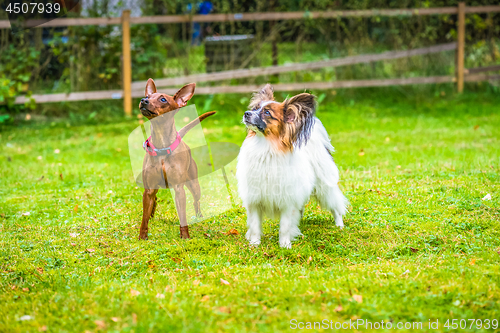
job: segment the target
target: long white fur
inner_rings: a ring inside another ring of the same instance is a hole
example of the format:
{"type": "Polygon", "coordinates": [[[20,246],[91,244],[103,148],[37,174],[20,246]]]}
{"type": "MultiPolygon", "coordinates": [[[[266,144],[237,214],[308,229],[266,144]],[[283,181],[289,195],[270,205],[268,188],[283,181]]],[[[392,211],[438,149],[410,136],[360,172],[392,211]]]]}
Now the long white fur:
{"type": "Polygon", "coordinates": [[[345,214],[348,203],[338,186],[339,178],[339,171],[330,153],[334,151],[327,133],[319,119],[315,118],[310,137],[306,144],[287,153],[277,150],[258,130],[255,136],[247,137],[243,143],[238,158],[236,177],[237,177],[239,194],[247,211],[247,223],[248,229],[246,237],[252,245],[258,246],[261,242],[263,214],[273,219],[280,218],[279,242],[281,247],[291,248],[291,242],[300,234],[299,225],[303,212],[304,207],[312,195],[316,197],[323,208],[331,211],[334,215],[336,225],[342,228],[344,226],[342,218],[345,214]]]}

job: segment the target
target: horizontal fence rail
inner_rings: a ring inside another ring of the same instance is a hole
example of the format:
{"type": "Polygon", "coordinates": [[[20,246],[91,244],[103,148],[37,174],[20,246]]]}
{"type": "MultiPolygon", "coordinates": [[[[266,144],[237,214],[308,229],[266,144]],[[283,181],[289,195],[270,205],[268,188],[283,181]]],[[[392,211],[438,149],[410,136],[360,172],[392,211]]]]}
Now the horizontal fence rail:
{"type": "MultiPolygon", "coordinates": [[[[154,79],[157,87],[165,87],[184,84],[194,82],[205,82],[226,80],[278,74],[282,73],[325,68],[331,68],[356,64],[403,58],[419,55],[430,54],[457,49],[457,43],[453,43],[441,44],[433,46],[409,50],[397,51],[390,51],[378,54],[371,54],[352,56],[312,62],[302,63],[295,63],[276,66],[261,67],[257,68],[233,70],[210,73],[195,74],[182,77],[158,79],[154,79]]],[[[141,89],[145,87],[146,81],[137,81],[132,83],[132,89],[141,89]]]]}
{"type": "Polygon", "coordinates": [[[466,74],[472,74],[484,72],[496,71],[500,71],[500,65],[492,65],[494,66],[479,67],[467,69],[465,69],[466,74]]]}
{"type": "MultiPolygon", "coordinates": [[[[271,21],[286,20],[317,19],[321,18],[328,19],[347,17],[401,16],[416,16],[450,14],[458,14],[458,7],[438,7],[434,8],[389,9],[353,10],[326,11],[282,12],[246,13],[222,14],[192,15],[173,15],[130,17],[130,24],[172,24],[190,22],[223,22],[246,21],[271,21]]],[[[52,20],[42,24],[37,27],[54,27],[73,26],[96,25],[121,25],[121,17],[111,18],[103,17],[101,18],[60,18],[52,20]]],[[[489,13],[500,12],[500,6],[491,5],[493,6],[476,6],[466,7],[465,13],[489,13]]],[[[0,28],[10,28],[11,25],[9,20],[0,20],[0,28]]],[[[26,24],[32,25],[42,21],[31,20],[27,20],[26,24]]]]}
{"type": "MultiPolygon", "coordinates": [[[[456,77],[452,76],[434,76],[430,77],[422,77],[387,79],[357,80],[341,81],[315,82],[288,83],[276,84],[273,87],[275,91],[300,91],[312,89],[335,89],[344,88],[377,87],[400,85],[451,83],[456,82],[456,77]]],[[[111,90],[109,91],[96,91],[39,95],[35,94],[31,96],[38,103],[67,102],[89,100],[120,99],[124,96],[121,90],[111,90]]],[[[197,87],[195,93],[199,95],[226,93],[251,93],[257,91],[263,87],[260,85],[236,85],[234,86],[197,87]]],[[[500,74],[490,75],[486,74],[465,75],[465,82],[474,82],[500,79],[500,74]]],[[[137,98],[144,97],[144,89],[132,91],[132,97],[137,98]]],[[[22,96],[21,96],[16,98],[15,104],[23,104],[30,99],[22,96]]],[[[161,90],[168,94],[173,94],[179,89],[175,88],[166,88],[161,90]]]]}

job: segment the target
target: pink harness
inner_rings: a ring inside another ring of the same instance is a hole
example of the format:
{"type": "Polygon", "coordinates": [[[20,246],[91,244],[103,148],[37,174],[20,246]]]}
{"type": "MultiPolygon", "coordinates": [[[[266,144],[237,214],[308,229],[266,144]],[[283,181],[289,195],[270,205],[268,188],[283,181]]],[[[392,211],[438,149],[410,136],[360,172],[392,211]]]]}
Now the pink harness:
{"type": "Polygon", "coordinates": [[[182,139],[178,132],[177,135],[176,139],[169,147],[157,149],[152,143],[151,140],[151,136],[144,142],[143,147],[150,156],[165,155],[171,155],[171,154],[178,146],[182,140],[182,139]]]}

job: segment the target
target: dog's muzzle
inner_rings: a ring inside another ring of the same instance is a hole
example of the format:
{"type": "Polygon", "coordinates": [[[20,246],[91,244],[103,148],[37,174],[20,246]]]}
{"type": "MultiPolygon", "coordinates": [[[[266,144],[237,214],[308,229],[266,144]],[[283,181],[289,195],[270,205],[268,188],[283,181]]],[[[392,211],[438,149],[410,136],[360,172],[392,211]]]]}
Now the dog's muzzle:
{"type": "Polygon", "coordinates": [[[140,102],[140,110],[141,112],[144,116],[149,117],[156,115],[155,113],[149,110],[150,104],[149,105],[149,100],[146,96],[145,98],[142,98],[140,102]]]}
{"type": "Polygon", "coordinates": [[[258,129],[259,131],[264,132],[267,126],[265,122],[261,119],[260,114],[258,111],[246,111],[244,114],[243,119],[243,123],[248,127],[253,127],[258,129]]]}

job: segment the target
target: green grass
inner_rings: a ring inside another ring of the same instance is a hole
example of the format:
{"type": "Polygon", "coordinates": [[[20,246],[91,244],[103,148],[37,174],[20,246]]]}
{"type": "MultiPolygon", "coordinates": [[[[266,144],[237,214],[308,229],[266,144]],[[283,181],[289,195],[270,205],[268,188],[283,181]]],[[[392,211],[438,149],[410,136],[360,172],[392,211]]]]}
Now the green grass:
{"type": "MultiPolygon", "coordinates": [[[[341,171],[341,187],[352,204],[342,231],[337,229],[330,214],[320,210],[314,202],[309,203],[300,226],[304,234],[289,251],[278,247],[278,221],[265,221],[262,246],[251,249],[244,238],[246,217],[241,207],[191,227],[192,240],[181,240],[171,197],[167,191],[160,192],[158,215],[150,222],[150,240],[138,241],[142,194],[132,181],[127,145],[128,133],[138,125],[137,120],[114,119],[83,124],[66,120],[2,128],[0,156],[0,332],[50,331],[55,332],[262,331],[266,332],[289,331],[292,318],[298,322],[363,320],[422,323],[425,332],[430,321],[440,320],[438,331],[452,331],[443,327],[447,319],[499,319],[500,297],[500,153],[500,96],[492,92],[476,92],[459,96],[437,86],[436,91],[418,99],[408,95],[409,88],[367,89],[356,92],[316,92],[323,100],[318,111],[337,151],[334,158],[341,171]],[[237,229],[239,235],[228,235],[230,229],[237,229]],[[490,193],[492,200],[481,200],[490,193]],[[28,314],[31,320],[19,320],[28,314]]],[[[229,141],[241,144],[246,133],[239,120],[249,96],[216,96],[208,103],[202,96],[195,99],[199,112],[204,108],[219,110],[218,115],[203,122],[207,141],[229,141]]]]}

